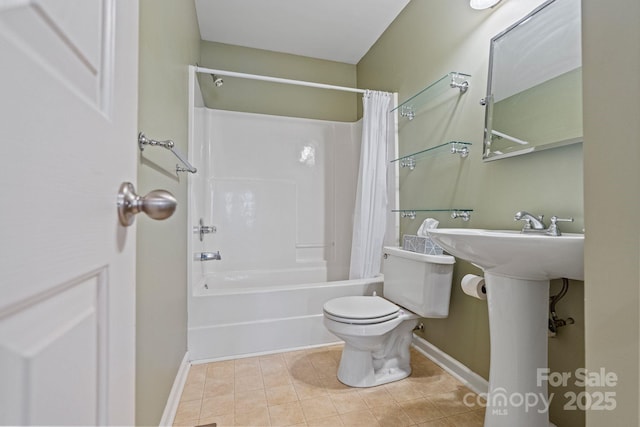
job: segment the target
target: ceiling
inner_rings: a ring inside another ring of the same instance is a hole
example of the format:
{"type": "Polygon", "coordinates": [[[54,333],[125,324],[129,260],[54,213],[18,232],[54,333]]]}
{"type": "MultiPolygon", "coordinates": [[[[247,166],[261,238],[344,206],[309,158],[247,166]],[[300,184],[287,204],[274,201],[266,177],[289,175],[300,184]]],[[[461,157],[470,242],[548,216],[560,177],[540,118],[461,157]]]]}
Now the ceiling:
{"type": "Polygon", "coordinates": [[[204,40],[280,52],[352,64],[357,64],[410,0],[199,0],[195,0],[201,38],[204,40]]]}

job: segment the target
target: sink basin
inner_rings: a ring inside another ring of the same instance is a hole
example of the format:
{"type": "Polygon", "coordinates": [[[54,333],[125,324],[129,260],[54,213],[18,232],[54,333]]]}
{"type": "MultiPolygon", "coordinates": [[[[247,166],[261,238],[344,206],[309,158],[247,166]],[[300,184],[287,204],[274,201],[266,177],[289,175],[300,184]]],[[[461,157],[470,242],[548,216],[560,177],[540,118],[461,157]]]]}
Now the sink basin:
{"type": "Polygon", "coordinates": [[[548,360],[549,280],[562,277],[583,280],[583,252],[584,236],[580,234],[564,234],[558,237],[533,234],[522,234],[516,231],[497,231],[477,229],[429,229],[430,238],[454,256],[466,260],[483,269],[487,294],[491,346],[489,382],[484,427],[534,427],[549,426],[548,410],[549,398],[546,381],[539,373],[548,371],[548,360]]]}
{"type": "Polygon", "coordinates": [[[517,231],[503,231],[476,229],[434,229],[429,231],[431,238],[448,252],[457,257],[469,261],[487,272],[502,276],[532,280],[548,280],[564,277],[577,280],[584,280],[583,265],[583,253],[584,235],[567,233],[557,237],[537,234],[524,234],[517,231]]]}

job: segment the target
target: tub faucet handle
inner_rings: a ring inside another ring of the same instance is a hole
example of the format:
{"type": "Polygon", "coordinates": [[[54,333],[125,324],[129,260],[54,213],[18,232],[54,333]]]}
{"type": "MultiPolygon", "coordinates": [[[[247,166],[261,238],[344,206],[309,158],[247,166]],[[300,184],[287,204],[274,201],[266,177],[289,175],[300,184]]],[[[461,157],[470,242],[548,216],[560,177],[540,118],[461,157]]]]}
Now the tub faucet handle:
{"type": "Polygon", "coordinates": [[[193,227],[194,232],[195,234],[199,234],[199,238],[202,242],[205,234],[215,233],[218,229],[214,226],[208,226],[204,225],[204,220],[200,217],[199,224],[199,225],[193,227]]]}

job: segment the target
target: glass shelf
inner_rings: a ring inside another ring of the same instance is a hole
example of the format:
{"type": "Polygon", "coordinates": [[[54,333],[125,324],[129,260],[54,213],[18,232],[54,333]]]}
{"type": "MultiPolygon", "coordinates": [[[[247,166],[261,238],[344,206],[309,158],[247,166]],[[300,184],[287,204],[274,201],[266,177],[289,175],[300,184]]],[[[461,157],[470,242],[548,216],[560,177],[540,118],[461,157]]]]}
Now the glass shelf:
{"type": "Polygon", "coordinates": [[[459,89],[460,93],[465,93],[469,87],[468,79],[472,75],[456,72],[450,72],[438,80],[411,97],[390,111],[391,112],[398,110],[400,115],[411,120],[415,117],[415,110],[432,100],[445,91],[450,88],[455,88],[459,89]]]}
{"type": "Polygon", "coordinates": [[[453,154],[458,154],[463,158],[468,156],[469,152],[469,147],[473,143],[457,141],[452,141],[432,147],[410,154],[398,158],[390,161],[392,163],[400,161],[400,167],[409,167],[411,171],[415,168],[416,160],[433,151],[439,148],[450,146],[450,152],[453,154]]]}
{"type": "Polygon", "coordinates": [[[456,218],[461,218],[465,221],[469,220],[473,209],[397,209],[390,212],[400,213],[403,218],[415,219],[417,212],[451,212],[451,217],[455,219],[456,218]]]}

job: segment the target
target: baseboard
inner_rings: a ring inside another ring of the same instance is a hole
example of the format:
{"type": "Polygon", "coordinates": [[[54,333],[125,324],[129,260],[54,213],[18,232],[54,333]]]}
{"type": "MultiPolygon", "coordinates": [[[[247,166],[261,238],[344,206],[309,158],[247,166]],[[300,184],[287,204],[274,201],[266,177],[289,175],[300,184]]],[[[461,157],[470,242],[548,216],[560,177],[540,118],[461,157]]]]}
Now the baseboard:
{"type": "Polygon", "coordinates": [[[159,426],[163,427],[166,426],[172,426],[174,421],[180,400],[187,378],[191,364],[189,360],[189,352],[187,351],[184,356],[177,373],[166,404],[159,426]]]}
{"type": "Polygon", "coordinates": [[[414,334],[413,339],[413,346],[419,351],[450,374],[462,382],[466,386],[474,392],[478,394],[488,392],[488,381],[472,371],[466,366],[424,339],[414,334]]]}

